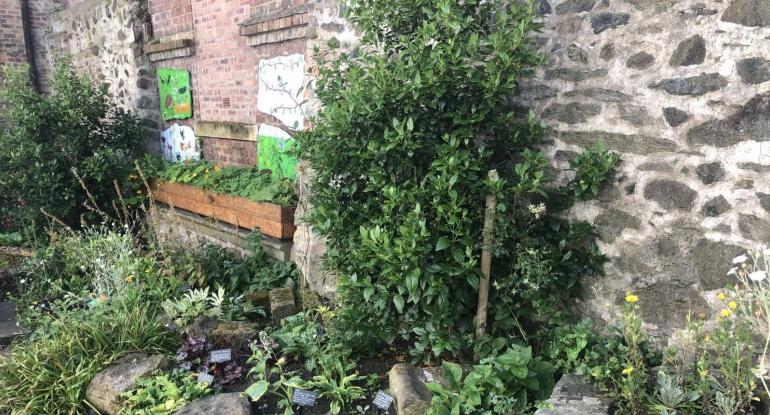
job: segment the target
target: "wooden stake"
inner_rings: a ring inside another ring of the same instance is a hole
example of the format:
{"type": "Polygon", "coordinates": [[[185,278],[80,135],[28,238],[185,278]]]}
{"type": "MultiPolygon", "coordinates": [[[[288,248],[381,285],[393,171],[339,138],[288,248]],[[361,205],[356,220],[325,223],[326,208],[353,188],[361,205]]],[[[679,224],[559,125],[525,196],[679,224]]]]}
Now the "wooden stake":
{"type": "MultiPolygon", "coordinates": [[[[481,259],[481,266],[482,276],[479,286],[479,295],[476,319],[476,328],[475,332],[477,340],[486,333],[489,293],[491,278],[491,253],[494,240],[494,232],[496,205],[496,196],[493,194],[488,194],[486,200],[485,218],[484,220],[482,254],[481,259]]],[[[491,171],[488,176],[492,182],[497,182],[497,171],[491,171]]],[[[480,360],[477,352],[474,357],[474,360],[480,360]]]]}

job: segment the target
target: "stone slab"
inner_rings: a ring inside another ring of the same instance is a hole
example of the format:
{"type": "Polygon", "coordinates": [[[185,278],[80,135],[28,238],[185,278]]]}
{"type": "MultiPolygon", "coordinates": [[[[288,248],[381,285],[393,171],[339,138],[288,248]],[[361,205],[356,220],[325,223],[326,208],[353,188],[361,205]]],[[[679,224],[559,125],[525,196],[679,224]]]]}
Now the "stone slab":
{"type": "Polygon", "coordinates": [[[140,378],[148,376],[157,370],[168,367],[169,361],[163,355],[155,355],[149,356],[144,353],[134,353],[119,359],[106,369],[100,372],[91,380],[86,392],[86,400],[104,414],[117,415],[122,407],[120,399],[120,395],[131,390],[136,386],[135,382],[140,378]]]}
{"type": "Polygon", "coordinates": [[[536,411],[534,415],[608,415],[609,411],[609,402],[601,396],[596,388],[584,381],[580,376],[574,375],[564,375],[555,386],[551,396],[547,402],[551,408],[543,408],[536,411]]]}
{"type": "Polygon", "coordinates": [[[251,408],[248,399],[239,393],[224,393],[194,401],[186,405],[176,412],[175,415],[251,415],[251,408]]]}
{"type": "Polygon", "coordinates": [[[423,380],[425,376],[424,372],[419,368],[404,364],[397,364],[389,371],[389,388],[395,399],[397,415],[425,415],[430,407],[432,396],[431,392],[427,388],[423,380]]]}

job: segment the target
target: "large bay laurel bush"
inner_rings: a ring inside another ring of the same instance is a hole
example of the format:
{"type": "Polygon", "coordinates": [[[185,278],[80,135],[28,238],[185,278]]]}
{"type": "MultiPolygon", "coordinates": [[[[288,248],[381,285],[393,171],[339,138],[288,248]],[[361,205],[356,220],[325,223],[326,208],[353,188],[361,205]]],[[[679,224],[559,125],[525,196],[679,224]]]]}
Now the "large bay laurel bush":
{"type": "Polygon", "coordinates": [[[66,58],[59,65],[51,83],[52,92],[49,96],[38,93],[31,85],[26,66],[5,66],[4,80],[1,92],[5,107],[1,117],[8,122],[8,127],[0,133],[0,227],[16,229],[34,224],[39,227],[47,221],[41,212],[41,208],[70,225],[78,226],[87,196],[72,170],[81,176],[98,204],[111,209],[111,204],[116,195],[113,180],[126,177],[132,162],[143,148],[145,133],[140,121],[135,115],[123,111],[114,104],[105,87],[94,86],[91,81],[77,74],[66,58]]]}
{"type": "MultiPolygon", "coordinates": [[[[550,249],[549,258],[562,256],[559,235],[569,235],[571,227],[554,220],[536,230],[551,234],[535,240],[527,235],[531,220],[528,201],[543,194],[545,159],[541,153],[529,150],[539,139],[543,129],[533,117],[517,117],[508,101],[521,78],[531,75],[541,60],[533,44],[533,33],[539,28],[533,6],[519,1],[487,0],[359,0],[352,3],[348,16],[363,32],[363,42],[353,53],[339,53],[329,61],[319,54],[320,66],[316,92],[323,105],[313,131],[300,137],[303,154],[314,169],[312,223],[329,241],[324,264],[341,278],[339,290],[343,320],[372,339],[392,342],[399,336],[414,342],[415,355],[438,355],[462,349],[464,335],[470,333],[477,300],[485,196],[491,192],[499,194],[500,238],[509,246],[497,250],[508,263],[515,263],[517,252],[536,249],[539,241],[550,249]],[[495,169],[501,180],[493,186],[486,176],[495,169]],[[516,223],[523,216],[528,222],[516,223]]],[[[497,270],[500,278],[519,278],[509,264],[497,270]]],[[[510,302],[516,302],[516,292],[501,292],[510,302]]],[[[552,284],[536,293],[545,296],[558,285],[552,284]]],[[[578,245],[565,241],[562,245],[566,251],[578,245]]],[[[580,264],[573,267],[583,273],[586,267],[580,264]]]]}

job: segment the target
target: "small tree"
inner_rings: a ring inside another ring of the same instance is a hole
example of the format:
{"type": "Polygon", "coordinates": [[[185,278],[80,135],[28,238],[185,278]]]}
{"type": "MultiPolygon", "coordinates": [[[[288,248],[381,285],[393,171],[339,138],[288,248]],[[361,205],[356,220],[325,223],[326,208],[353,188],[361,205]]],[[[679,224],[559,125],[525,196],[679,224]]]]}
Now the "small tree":
{"type": "Polygon", "coordinates": [[[6,228],[18,228],[33,224],[39,227],[45,223],[41,208],[72,226],[78,226],[87,196],[74,172],[81,176],[97,203],[104,207],[109,206],[116,195],[114,179],[126,179],[131,161],[141,153],[145,133],[138,117],[120,109],[112,102],[105,86],[96,87],[87,79],[77,74],[68,60],[64,60],[58,67],[52,82],[53,93],[47,96],[36,92],[32,86],[25,66],[5,66],[2,93],[6,108],[3,116],[10,124],[7,130],[0,132],[0,197],[0,220],[6,228]]]}
{"type": "MultiPolygon", "coordinates": [[[[528,201],[543,194],[545,157],[530,150],[544,131],[533,115],[516,114],[508,99],[516,91],[517,81],[532,74],[542,59],[536,52],[532,35],[539,27],[534,5],[523,2],[499,0],[352,0],[348,16],[363,31],[362,45],[353,53],[342,53],[329,62],[319,54],[320,67],[316,87],[322,105],[314,131],[299,136],[301,151],[314,169],[311,223],[328,240],[325,266],[340,277],[339,294],[343,319],[372,338],[392,342],[397,336],[414,340],[414,354],[437,357],[446,352],[457,352],[463,345],[463,335],[472,333],[479,281],[485,198],[491,192],[497,195],[500,236],[494,252],[507,263],[493,271],[505,278],[512,278],[518,242],[535,240],[527,235],[532,217],[528,201]],[[485,179],[490,170],[497,170],[500,180],[493,183],[485,179]],[[507,251],[498,248],[503,244],[510,244],[507,251]]],[[[563,257],[557,229],[553,234],[537,239],[563,257]]],[[[548,296],[558,284],[543,288],[548,296]]],[[[498,292],[514,301],[515,294],[498,292]]],[[[584,272],[587,267],[574,266],[576,272],[584,272]]],[[[567,252],[576,244],[564,242],[567,252]]]]}

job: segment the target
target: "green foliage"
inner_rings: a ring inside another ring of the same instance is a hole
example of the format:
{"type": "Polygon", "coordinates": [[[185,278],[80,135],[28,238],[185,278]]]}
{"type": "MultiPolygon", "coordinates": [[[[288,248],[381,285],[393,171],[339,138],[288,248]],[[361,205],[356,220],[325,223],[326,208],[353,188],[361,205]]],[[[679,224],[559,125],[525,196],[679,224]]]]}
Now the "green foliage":
{"type": "Polygon", "coordinates": [[[534,9],[518,2],[369,0],[352,2],[349,16],[364,32],[363,46],[353,55],[343,53],[332,62],[319,55],[321,66],[316,92],[323,105],[313,131],[299,136],[301,150],[314,169],[312,225],[329,240],[325,265],[340,276],[340,294],[344,317],[352,327],[368,332],[372,338],[392,342],[398,335],[411,339],[417,334],[411,329],[432,324],[437,339],[420,339],[422,343],[438,344],[455,353],[462,334],[470,326],[479,276],[479,260],[484,198],[490,189],[485,179],[489,170],[498,169],[507,187],[529,188],[538,175],[527,176],[521,167],[518,174],[508,161],[537,139],[540,129],[536,122],[516,122],[505,101],[519,79],[533,72],[539,61],[530,33],[538,28],[534,9]]]}
{"type": "Polygon", "coordinates": [[[157,372],[151,377],[140,379],[136,382],[137,388],[122,395],[124,405],[119,415],[170,415],[186,404],[210,394],[213,392],[206,383],[198,382],[196,377],[192,373],[179,370],[175,370],[167,373],[157,372]]]}
{"type": "Polygon", "coordinates": [[[443,371],[450,388],[437,384],[428,384],[428,388],[434,393],[431,407],[428,413],[432,415],[475,415],[527,413],[533,409],[536,402],[547,399],[553,388],[554,367],[538,358],[532,358],[532,348],[512,345],[504,353],[483,360],[464,376],[462,366],[448,362],[443,362],[443,371]]]}
{"type": "Polygon", "coordinates": [[[570,162],[571,166],[575,171],[575,178],[571,181],[567,187],[567,191],[573,194],[575,200],[584,200],[596,197],[599,193],[602,184],[611,178],[620,159],[620,155],[605,150],[603,142],[599,142],[585,151],[576,158],[570,162]]]}
{"type": "Polygon", "coordinates": [[[7,246],[16,247],[21,246],[25,243],[24,238],[19,232],[12,232],[10,233],[0,233],[0,246],[7,246]]]}
{"type": "Polygon", "coordinates": [[[86,389],[93,376],[116,359],[130,352],[169,353],[177,348],[175,336],[170,336],[156,316],[155,308],[147,304],[138,297],[128,296],[124,299],[103,304],[87,310],[72,310],[56,315],[41,334],[11,346],[9,358],[0,359],[0,410],[11,413],[48,414],[86,414],[84,403],[86,389]]]}
{"type": "Polygon", "coordinates": [[[87,212],[83,204],[88,201],[87,194],[73,172],[78,172],[100,208],[109,208],[116,195],[114,181],[124,179],[132,168],[131,164],[143,147],[145,133],[139,119],[133,114],[124,112],[113,103],[107,92],[106,86],[96,87],[87,79],[78,75],[67,60],[61,60],[52,81],[52,95],[41,95],[31,87],[27,67],[7,66],[3,76],[2,98],[5,104],[5,116],[10,122],[10,129],[0,132],[0,171],[0,222],[13,229],[20,229],[27,225],[41,227],[47,222],[39,209],[43,209],[72,226],[80,226],[80,215],[87,212]]]}
{"type": "Polygon", "coordinates": [[[286,206],[296,205],[296,197],[292,181],[287,179],[273,180],[269,172],[260,171],[256,166],[251,168],[241,167],[223,167],[203,161],[197,162],[175,163],[166,163],[156,174],[162,180],[177,183],[187,184],[217,193],[228,194],[241,197],[258,202],[270,202],[286,206]]]}
{"type": "Polygon", "coordinates": [[[251,315],[260,314],[264,317],[265,312],[252,306],[244,301],[243,296],[226,296],[224,287],[218,287],[216,292],[210,292],[209,287],[202,289],[192,289],[178,298],[165,300],[162,305],[166,318],[171,321],[179,327],[185,327],[198,317],[203,316],[229,321],[234,320],[244,320],[251,315]]]}

